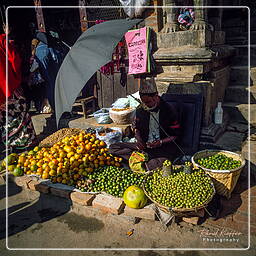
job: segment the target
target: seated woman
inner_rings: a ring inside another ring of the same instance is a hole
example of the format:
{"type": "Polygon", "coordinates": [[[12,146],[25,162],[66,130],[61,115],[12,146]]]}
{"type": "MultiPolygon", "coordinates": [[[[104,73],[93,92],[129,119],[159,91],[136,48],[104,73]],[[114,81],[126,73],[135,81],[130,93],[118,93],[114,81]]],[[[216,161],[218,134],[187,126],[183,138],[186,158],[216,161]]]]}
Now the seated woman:
{"type": "MultiPolygon", "coordinates": [[[[18,53],[13,40],[9,40],[8,41],[8,73],[6,76],[6,46],[7,42],[5,33],[0,36],[0,143],[5,144],[5,146],[9,148],[10,151],[14,151],[21,150],[34,145],[35,143],[36,136],[35,132],[30,115],[29,115],[25,97],[23,96],[23,92],[20,86],[22,81],[21,66],[21,59],[18,53]]],[[[4,28],[5,32],[9,29],[4,28]]],[[[10,39],[11,37],[7,37],[10,39]]]]}

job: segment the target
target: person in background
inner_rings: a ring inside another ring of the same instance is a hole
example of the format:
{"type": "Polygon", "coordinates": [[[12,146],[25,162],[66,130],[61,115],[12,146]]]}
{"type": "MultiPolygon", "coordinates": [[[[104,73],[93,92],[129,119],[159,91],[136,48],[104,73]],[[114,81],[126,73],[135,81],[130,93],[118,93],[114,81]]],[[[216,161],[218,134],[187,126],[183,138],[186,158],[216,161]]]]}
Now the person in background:
{"type": "Polygon", "coordinates": [[[10,149],[10,151],[22,150],[34,145],[36,142],[36,136],[30,115],[29,115],[25,97],[24,98],[22,87],[21,89],[22,77],[21,66],[22,60],[16,48],[13,40],[11,40],[12,36],[8,28],[4,27],[5,34],[0,34],[0,142],[10,149]],[[8,64],[7,62],[8,70],[8,78],[6,75],[6,44],[8,44],[8,64]],[[8,32],[8,43],[6,38],[8,32]],[[8,139],[6,142],[6,135],[8,139]],[[7,104],[5,103],[7,98],[7,104]],[[6,121],[6,115],[8,119],[6,121]]]}
{"type": "Polygon", "coordinates": [[[110,147],[110,153],[128,160],[132,152],[137,150],[141,150],[147,153],[149,156],[148,168],[151,170],[161,166],[165,160],[173,160],[179,152],[177,147],[173,141],[178,141],[181,134],[181,129],[178,116],[178,113],[174,106],[171,105],[164,101],[158,94],[155,81],[153,77],[141,81],[139,92],[142,104],[139,108],[137,108],[133,124],[133,128],[135,133],[136,143],[124,143],[124,142],[112,144],[110,147]],[[160,124],[163,129],[160,128],[159,124],[160,124]]]}
{"type": "Polygon", "coordinates": [[[46,92],[44,79],[42,77],[39,70],[39,65],[35,57],[36,48],[39,43],[38,39],[33,39],[31,43],[31,55],[32,53],[30,60],[30,74],[28,80],[28,85],[30,89],[30,102],[34,101],[37,112],[43,112],[43,106],[47,106],[47,103],[42,101],[46,101],[46,92]]]}
{"type": "MultiPolygon", "coordinates": [[[[61,52],[57,49],[56,44],[56,40],[50,35],[43,32],[38,32],[36,35],[36,39],[40,41],[36,48],[35,54],[35,58],[39,65],[39,70],[42,77],[45,82],[46,93],[46,97],[49,102],[50,106],[53,111],[55,106],[54,102],[55,80],[59,69],[63,59],[63,56],[61,52]]],[[[44,105],[47,104],[45,99],[44,101],[44,105]]],[[[43,110],[44,114],[46,111],[43,110]]]]}

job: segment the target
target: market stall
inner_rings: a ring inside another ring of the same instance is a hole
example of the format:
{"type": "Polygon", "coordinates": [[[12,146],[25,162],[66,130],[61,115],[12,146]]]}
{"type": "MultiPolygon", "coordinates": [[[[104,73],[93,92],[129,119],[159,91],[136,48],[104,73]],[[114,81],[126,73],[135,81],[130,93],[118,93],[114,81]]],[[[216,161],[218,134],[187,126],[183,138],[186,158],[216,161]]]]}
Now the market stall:
{"type": "Polygon", "coordinates": [[[122,159],[109,154],[107,145],[104,141],[99,139],[99,134],[93,129],[84,130],[66,128],[58,131],[42,141],[40,145],[29,151],[19,154],[11,154],[0,163],[3,171],[6,167],[9,173],[15,176],[22,176],[37,177],[40,182],[61,188],[67,189],[68,186],[71,191],[75,191],[88,194],[105,194],[113,196],[113,198],[123,198],[125,204],[131,208],[139,209],[144,207],[150,202],[154,204],[157,209],[171,216],[197,216],[200,209],[205,209],[212,199],[215,193],[225,196],[229,198],[237,182],[239,175],[245,164],[243,158],[236,153],[217,151],[199,152],[194,155],[191,162],[187,162],[182,165],[174,165],[169,161],[165,161],[161,167],[149,172],[145,167],[147,160],[142,154],[138,154],[136,160],[141,168],[135,168],[134,161],[130,160],[128,166],[122,159]],[[223,188],[225,188],[226,193],[223,193],[223,188]]]}

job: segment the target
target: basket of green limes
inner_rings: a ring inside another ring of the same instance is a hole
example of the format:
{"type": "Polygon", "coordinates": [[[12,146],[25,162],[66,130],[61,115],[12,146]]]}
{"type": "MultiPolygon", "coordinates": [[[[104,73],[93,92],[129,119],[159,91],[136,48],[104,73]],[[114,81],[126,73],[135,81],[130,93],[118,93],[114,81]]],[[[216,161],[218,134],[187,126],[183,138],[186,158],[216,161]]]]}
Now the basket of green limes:
{"type": "Polygon", "coordinates": [[[205,174],[205,172],[201,169],[192,170],[190,173],[184,172],[183,166],[177,167],[173,166],[173,170],[171,174],[167,176],[163,176],[163,169],[159,168],[150,173],[146,175],[143,186],[144,191],[148,198],[156,205],[162,210],[167,213],[170,213],[176,216],[183,216],[187,214],[187,213],[196,212],[201,209],[206,207],[212,199],[215,193],[214,185],[209,175],[205,174]]]}
{"type": "Polygon", "coordinates": [[[233,152],[220,150],[204,150],[196,153],[192,158],[192,162],[195,167],[203,169],[205,172],[211,176],[215,186],[217,193],[226,197],[229,199],[231,196],[231,194],[235,187],[241,172],[245,165],[245,161],[242,156],[233,152]]]}

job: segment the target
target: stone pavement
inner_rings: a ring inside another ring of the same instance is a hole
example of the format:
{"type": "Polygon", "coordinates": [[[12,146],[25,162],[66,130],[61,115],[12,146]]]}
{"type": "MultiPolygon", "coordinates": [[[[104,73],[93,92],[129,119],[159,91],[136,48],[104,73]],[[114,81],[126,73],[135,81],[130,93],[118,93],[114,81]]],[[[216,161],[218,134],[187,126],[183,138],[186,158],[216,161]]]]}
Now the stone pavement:
{"type": "Polygon", "coordinates": [[[228,200],[222,197],[221,204],[223,208],[220,214],[220,218],[218,220],[214,221],[208,219],[206,222],[212,225],[222,227],[228,227],[241,232],[248,232],[249,214],[250,216],[250,230],[252,234],[256,234],[256,182],[255,177],[251,174],[250,186],[248,186],[249,182],[248,181],[248,168],[245,168],[242,172],[235,188],[230,199],[228,200]]]}
{"type": "Polygon", "coordinates": [[[5,248],[5,207],[4,192],[7,184],[0,182],[0,240],[1,256],[24,255],[28,256],[33,255],[104,255],[134,255],[143,256],[150,255],[154,256],[167,255],[173,256],[188,255],[204,256],[211,255],[231,255],[231,252],[224,251],[211,251],[211,248],[217,248],[223,250],[224,248],[243,249],[243,251],[232,252],[232,255],[255,255],[255,249],[256,239],[255,235],[251,234],[251,250],[246,250],[249,241],[247,233],[234,231],[226,227],[217,228],[205,223],[196,226],[182,222],[180,223],[172,223],[165,231],[160,222],[143,219],[135,224],[128,216],[117,215],[110,213],[103,212],[99,209],[91,206],[84,206],[72,202],[66,198],[61,197],[41,192],[24,189],[14,183],[8,183],[8,209],[9,213],[8,222],[8,246],[12,249],[19,248],[20,251],[7,251],[5,248]],[[69,248],[73,249],[86,248],[101,248],[107,250],[111,249],[116,251],[111,251],[97,252],[93,251],[75,252],[65,250],[61,252],[55,251],[22,251],[26,248],[34,248],[34,250],[41,248],[69,248]],[[187,248],[197,250],[190,252],[179,252],[180,248],[187,248]],[[175,251],[159,251],[159,248],[165,248],[169,250],[175,249],[175,251]],[[125,252],[115,250],[119,248],[124,248],[125,252]],[[153,251],[144,251],[148,248],[155,250],[153,251]],[[133,248],[134,252],[126,252],[128,251],[133,248]],[[204,250],[199,252],[198,247],[204,250]],[[135,250],[140,248],[142,251],[135,250]]]}

